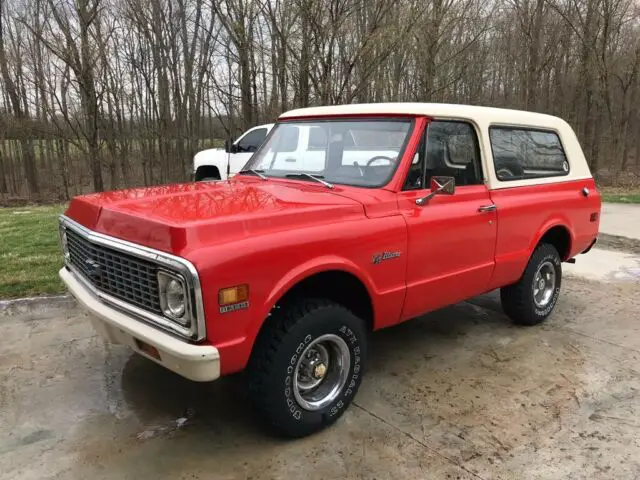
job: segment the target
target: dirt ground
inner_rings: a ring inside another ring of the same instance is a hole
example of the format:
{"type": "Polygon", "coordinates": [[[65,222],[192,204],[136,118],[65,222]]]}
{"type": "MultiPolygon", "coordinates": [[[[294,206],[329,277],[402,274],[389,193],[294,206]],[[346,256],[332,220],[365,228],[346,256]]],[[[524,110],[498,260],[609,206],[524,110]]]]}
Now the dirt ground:
{"type": "Polygon", "coordinates": [[[190,383],[121,347],[106,345],[95,335],[83,313],[71,305],[5,312],[0,322],[0,479],[256,479],[260,478],[309,479],[640,479],[640,282],[594,282],[566,276],[559,306],[546,324],[531,328],[513,327],[502,314],[495,292],[374,334],[367,376],[351,408],[335,426],[310,438],[294,441],[279,440],[258,427],[245,399],[240,375],[208,384],[190,383]]]}

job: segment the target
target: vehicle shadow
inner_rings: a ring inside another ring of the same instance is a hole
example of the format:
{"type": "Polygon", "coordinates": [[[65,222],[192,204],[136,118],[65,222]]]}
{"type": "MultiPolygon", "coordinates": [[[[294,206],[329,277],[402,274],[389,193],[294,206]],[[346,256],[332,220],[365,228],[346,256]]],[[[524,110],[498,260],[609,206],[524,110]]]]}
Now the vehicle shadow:
{"type": "Polygon", "coordinates": [[[497,335],[508,332],[515,328],[501,310],[499,297],[494,292],[438,310],[422,316],[373,333],[371,339],[368,372],[368,378],[376,377],[376,372],[380,372],[398,361],[409,360],[412,364],[423,358],[430,358],[436,349],[441,361],[446,362],[449,355],[454,356],[458,355],[462,349],[468,350],[469,346],[462,346],[461,341],[465,338],[483,334],[489,331],[497,335]]]}
{"type": "Polygon", "coordinates": [[[122,372],[121,385],[123,395],[128,407],[135,413],[141,424],[155,426],[162,433],[168,433],[180,429],[187,429],[195,427],[204,427],[213,435],[222,435],[232,430],[236,438],[240,432],[255,432],[261,429],[251,414],[251,407],[245,392],[243,375],[239,374],[223,377],[214,382],[205,383],[193,382],[174,373],[137,354],[132,354],[127,361],[122,372]]]}
{"type": "MultiPolygon", "coordinates": [[[[256,435],[273,437],[252,411],[244,386],[244,375],[240,373],[208,383],[198,383],[185,379],[138,355],[133,354],[126,360],[121,377],[121,389],[127,407],[133,411],[143,425],[167,425],[159,428],[165,432],[185,428],[198,430],[203,429],[211,435],[221,438],[232,432],[234,441],[256,435]]],[[[491,296],[483,296],[473,303],[465,302],[439,310],[421,317],[372,334],[369,352],[369,367],[364,382],[376,382],[376,376],[395,364],[402,369],[400,362],[409,359],[412,364],[426,356],[437,345],[440,352],[447,345],[448,355],[455,356],[459,339],[480,331],[509,329],[513,328],[503,315],[495,310],[500,307],[491,296]],[[485,307],[477,307],[476,302],[484,303],[485,307]]]]}

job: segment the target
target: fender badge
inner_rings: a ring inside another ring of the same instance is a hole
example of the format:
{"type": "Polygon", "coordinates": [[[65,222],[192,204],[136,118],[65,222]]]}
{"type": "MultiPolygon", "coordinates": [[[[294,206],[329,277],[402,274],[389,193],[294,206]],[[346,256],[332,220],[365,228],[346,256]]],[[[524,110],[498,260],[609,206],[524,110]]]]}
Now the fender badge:
{"type": "Polygon", "coordinates": [[[219,311],[221,314],[235,311],[243,309],[247,309],[249,307],[249,303],[248,301],[244,301],[244,302],[228,305],[220,307],[219,311]]]}
{"type": "Polygon", "coordinates": [[[401,253],[401,252],[397,251],[395,252],[385,252],[374,254],[372,257],[372,263],[374,264],[378,264],[382,262],[383,261],[395,258],[400,257],[401,253]]]}

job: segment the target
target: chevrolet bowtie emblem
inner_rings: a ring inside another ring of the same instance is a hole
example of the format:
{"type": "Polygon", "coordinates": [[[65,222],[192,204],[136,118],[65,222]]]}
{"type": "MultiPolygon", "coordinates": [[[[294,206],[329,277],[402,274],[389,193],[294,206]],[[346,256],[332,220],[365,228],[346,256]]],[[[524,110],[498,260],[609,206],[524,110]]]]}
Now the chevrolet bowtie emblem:
{"type": "Polygon", "coordinates": [[[93,259],[92,258],[88,258],[84,260],[84,262],[87,273],[91,278],[99,278],[100,276],[101,271],[101,267],[99,263],[93,259]]]}

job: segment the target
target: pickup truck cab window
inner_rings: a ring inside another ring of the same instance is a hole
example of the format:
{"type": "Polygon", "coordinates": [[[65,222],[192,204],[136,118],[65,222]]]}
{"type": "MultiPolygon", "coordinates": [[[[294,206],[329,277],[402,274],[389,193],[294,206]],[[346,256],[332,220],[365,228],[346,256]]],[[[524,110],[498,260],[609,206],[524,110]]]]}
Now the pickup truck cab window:
{"type": "Polygon", "coordinates": [[[248,132],[245,136],[240,139],[237,144],[239,151],[244,152],[255,152],[264,140],[267,134],[267,128],[259,128],[248,132]]]}
{"type": "Polygon", "coordinates": [[[440,121],[436,120],[429,123],[414,158],[405,183],[404,190],[412,190],[428,188],[431,178],[435,176],[445,176],[454,178],[456,187],[482,184],[483,180],[477,136],[474,129],[469,123],[457,121],[440,121]]]}
{"type": "Polygon", "coordinates": [[[405,146],[412,130],[413,120],[409,118],[397,119],[373,118],[369,119],[340,119],[309,121],[290,121],[276,124],[270,136],[246,165],[244,170],[257,170],[267,177],[295,178],[307,181],[314,181],[305,174],[311,174],[333,184],[340,184],[367,187],[378,187],[388,183],[402,158],[405,146]]]}
{"type": "Polygon", "coordinates": [[[552,177],[557,176],[565,176],[569,174],[569,164],[561,142],[556,132],[522,128],[492,126],[490,130],[490,137],[494,160],[494,166],[497,178],[501,181],[512,181],[524,179],[552,177]]]}

